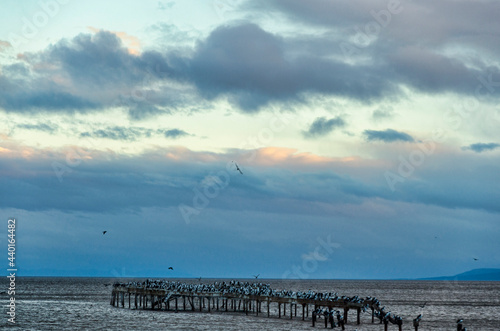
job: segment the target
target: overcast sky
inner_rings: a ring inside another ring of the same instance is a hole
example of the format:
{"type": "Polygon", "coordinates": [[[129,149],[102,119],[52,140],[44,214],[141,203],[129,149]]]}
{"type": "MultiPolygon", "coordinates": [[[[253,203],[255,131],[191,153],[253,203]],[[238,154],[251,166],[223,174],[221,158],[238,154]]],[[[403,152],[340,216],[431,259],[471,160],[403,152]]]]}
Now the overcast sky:
{"type": "MultiPolygon", "coordinates": [[[[412,278],[455,274],[475,268],[500,267],[500,65],[500,1],[257,0],[112,1],[31,0],[4,4],[0,16],[0,209],[2,218],[17,217],[17,261],[20,275],[202,277],[324,278],[412,278]]],[[[6,246],[7,222],[3,222],[1,243],[6,246]]]]}

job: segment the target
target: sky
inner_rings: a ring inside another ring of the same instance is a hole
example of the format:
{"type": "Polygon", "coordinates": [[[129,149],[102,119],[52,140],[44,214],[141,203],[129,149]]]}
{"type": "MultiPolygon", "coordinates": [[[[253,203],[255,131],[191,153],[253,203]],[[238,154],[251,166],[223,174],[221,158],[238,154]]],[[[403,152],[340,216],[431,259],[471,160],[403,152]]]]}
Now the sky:
{"type": "Polygon", "coordinates": [[[452,275],[476,268],[500,268],[500,228],[500,58],[500,1],[489,1],[269,0],[97,1],[30,0],[3,4],[0,16],[0,213],[5,221],[0,229],[1,245],[7,247],[7,219],[16,218],[16,261],[20,276],[171,277],[278,278],[391,279],[452,275]]]}

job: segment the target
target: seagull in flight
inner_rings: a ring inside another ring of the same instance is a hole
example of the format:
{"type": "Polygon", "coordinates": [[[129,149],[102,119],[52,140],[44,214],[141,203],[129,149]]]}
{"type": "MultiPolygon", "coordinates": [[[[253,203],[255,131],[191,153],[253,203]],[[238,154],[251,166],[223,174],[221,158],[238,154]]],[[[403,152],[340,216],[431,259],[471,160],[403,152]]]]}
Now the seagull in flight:
{"type": "Polygon", "coordinates": [[[255,275],[252,276],[256,279],[261,275],[259,274],[255,275]]]}
{"type": "Polygon", "coordinates": [[[243,174],[243,173],[237,164],[237,162],[236,164],[233,160],[234,165],[235,163],[236,169],[236,170],[240,172],[240,174],[244,175],[243,174]]]}
{"type": "Polygon", "coordinates": [[[170,270],[174,270],[173,267],[170,266],[168,269],[170,270]]]}
{"type": "Polygon", "coordinates": [[[107,233],[107,231],[103,231],[102,233],[103,235],[107,233]]]}

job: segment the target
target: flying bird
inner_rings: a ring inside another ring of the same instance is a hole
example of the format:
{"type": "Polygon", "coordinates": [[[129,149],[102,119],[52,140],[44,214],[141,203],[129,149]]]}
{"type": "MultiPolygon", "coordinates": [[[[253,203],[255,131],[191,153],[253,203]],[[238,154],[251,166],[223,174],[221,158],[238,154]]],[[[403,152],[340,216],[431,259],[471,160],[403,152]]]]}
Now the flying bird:
{"type": "Polygon", "coordinates": [[[477,262],[478,258],[473,258],[475,262],[476,260],[477,262]]]}
{"type": "Polygon", "coordinates": [[[103,231],[102,233],[103,235],[107,233],[107,231],[103,231]]]}
{"type": "Polygon", "coordinates": [[[168,269],[170,270],[174,270],[173,267],[169,267],[168,269]]]}
{"type": "Polygon", "coordinates": [[[261,275],[259,274],[255,275],[252,276],[256,279],[261,275]]]}
{"type": "Polygon", "coordinates": [[[236,169],[236,170],[240,172],[240,174],[244,174],[243,173],[237,164],[237,162],[236,164],[233,160],[234,165],[235,163],[236,169]]]}
{"type": "Polygon", "coordinates": [[[421,305],[418,307],[423,308],[424,308],[427,303],[427,301],[425,302],[421,305]]]}

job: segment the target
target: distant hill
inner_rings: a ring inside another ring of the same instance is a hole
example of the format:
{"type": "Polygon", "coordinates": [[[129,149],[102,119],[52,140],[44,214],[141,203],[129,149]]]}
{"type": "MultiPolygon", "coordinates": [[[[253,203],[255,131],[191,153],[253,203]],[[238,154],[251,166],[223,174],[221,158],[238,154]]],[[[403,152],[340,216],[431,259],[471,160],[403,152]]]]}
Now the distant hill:
{"type": "Polygon", "coordinates": [[[452,276],[446,276],[427,278],[421,278],[418,280],[448,280],[471,281],[500,281],[500,269],[490,269],[484,268],[482,269],[475,269],[462,273],[452,276]]]}

